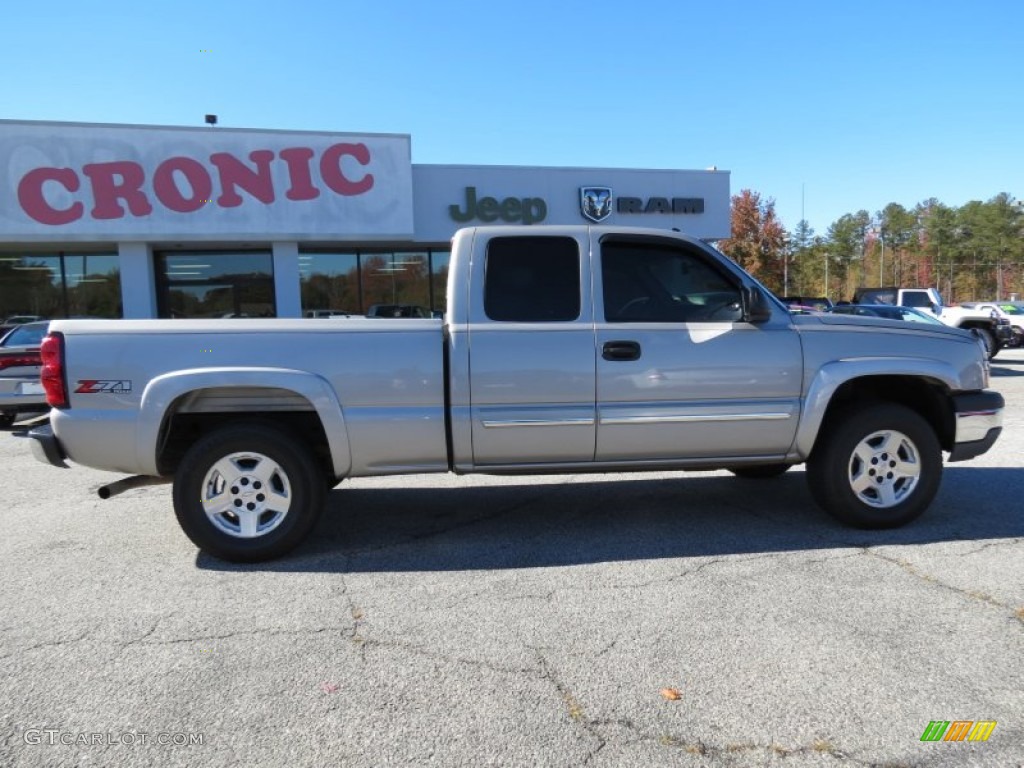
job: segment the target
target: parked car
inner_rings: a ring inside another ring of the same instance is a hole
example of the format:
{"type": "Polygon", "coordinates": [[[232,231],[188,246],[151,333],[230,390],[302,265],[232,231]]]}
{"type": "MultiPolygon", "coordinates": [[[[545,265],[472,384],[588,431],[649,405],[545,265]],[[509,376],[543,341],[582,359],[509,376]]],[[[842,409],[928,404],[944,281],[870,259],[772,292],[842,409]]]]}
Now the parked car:
{"type": "Polygon", "coordinates": [[[1024,344],[1024,302],[1008,302],[988,301],[986,302],[966,302],[961,305],[962,307],[993,311],[999,319],[1010,325],[1012,336],[1004,346],[1016,348],[1024,344]]]}
{"type": "Polygon", "coordinates": [[[304,314],[305,318],[349,317],[359,314],[348,310],[330,309],[313,309],[311,310],[306,310],[304,314]]]}
{"type": "Polygon", "coordinates": [[[990,359],[994,358],[1000,348],[1009,344],[1013,335],[1008,321],[997,316],[994,311],[977,309],[966,305],[952,306],[945,305],[939,291],[932,287],[905,288],[893,287],[882,287],[878,288],[862,288],[857,291],[853,300],[853,304],[883,304],[912,307],[934,315],[946,325],[971,331],[977,335],[984,335],[988,337],[987,344],[990,359]]]}
{"type": "MultiPolygon", "coordinates": [[[[841,304],[827,311],[832,314],[842,314],[872,317],[933,325],[946,326],[934,314],[914,308],[900,305],[878,304],[841,304]]],[[[988,359],[994,356],[991,347],[991,335],[976,328],[962,329],[971,333],[981,341],[988,359]]]]}
{"type": "Polygon", "coordinates": [[[414,305],[380,304],[374,304],[367,311],[366,317],[385,318],[432,318],[431,311],[425,307],[414,305]]]}
{"type": "Polygon", "coordinates": [[[13,315],[6,318],[0,325],[0,340],[12,330],[20,325],[32,322],[40,321],[44,319],[43,317],[34,315],[13,315]]]}
{"type": "Polygon", "coordinates": [[[833,307],[825,311],[836,314],[847,314],[923,323],[935,325],[946,325],[933,315],[914,308],[896,305],[874,304],[844,304],[833,307]]]}
{"type": "Polygon", "coordinates": [[[821,311],[825,311],[829,309],[834,305],[831,299],[823,297],[787,296],[780,299],[786,304],[792,307],[796,307],[802,310],[821,311]]]}
{"type": "Polygon", "coordinates": [[[810,314],[819,314],[822,310],[812,306],[797,304],[787,304],[788,307],[791,314],[801,315],[810,314]]]}
{"type": "Polygon", "coordinates": [[[0,427],[10,426],[21,412],[48,410],[44,390],[40,380],[41,365],[40,345],[47,332],[49,321],[36,321],[18,325],[0,338],[0,427]]]}

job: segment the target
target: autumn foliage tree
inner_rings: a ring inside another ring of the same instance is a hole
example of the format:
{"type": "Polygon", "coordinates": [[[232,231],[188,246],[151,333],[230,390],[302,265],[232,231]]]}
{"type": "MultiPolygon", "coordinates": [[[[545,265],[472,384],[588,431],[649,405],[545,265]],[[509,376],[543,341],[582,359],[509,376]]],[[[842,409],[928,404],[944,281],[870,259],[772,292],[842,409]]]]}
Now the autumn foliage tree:
{"type": "Polygon", "coordinates": [[[781,293],[783,281],[783,261],[787,240],[787,233],[776,215],[774,199],[763,201],[758,193],[747,188],[731,198],[731,237],[719,242],[718,247],[727,255],[773,290],[781,293]]]}
{"type": "MultiPolygon", "coordinates": [[[[986,201],[971,200],[960,207],[950,207],[931,197],[910,208],[892,202],[872,216],[864,210],[841,216],[829,226],[826,237],[816,239],[806,222],[799,222],[790,237],[789,268],[790,286],[794,294],[849,299],[858,287],[894,285],[905,287],[937,287],[947,302],[1020,298],[1024,293],[1024,203],[1003,192],[986,201]]],[[[760,277],[773,288],[772,265],[763,258],[764,249],[749,246],[762,241],[757,229],[758,215],[764,221],[764,209],[755,193],[745,193],[733,198],[732,233],[728,252],[736,258],[750,258],[762,271],[760,277]]]]}

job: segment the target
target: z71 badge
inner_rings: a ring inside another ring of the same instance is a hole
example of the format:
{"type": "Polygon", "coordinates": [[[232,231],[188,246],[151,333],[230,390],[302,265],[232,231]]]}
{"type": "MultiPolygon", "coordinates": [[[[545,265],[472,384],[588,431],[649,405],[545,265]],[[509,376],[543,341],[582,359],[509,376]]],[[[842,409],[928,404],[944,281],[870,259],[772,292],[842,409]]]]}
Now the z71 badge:
{"type": "Polygon", "coordinates": [[[77,388],[74,391],[79,394],[97,394],[101,393],[120,394],[131,392],[131,380],[79,380],[77,388]]]}

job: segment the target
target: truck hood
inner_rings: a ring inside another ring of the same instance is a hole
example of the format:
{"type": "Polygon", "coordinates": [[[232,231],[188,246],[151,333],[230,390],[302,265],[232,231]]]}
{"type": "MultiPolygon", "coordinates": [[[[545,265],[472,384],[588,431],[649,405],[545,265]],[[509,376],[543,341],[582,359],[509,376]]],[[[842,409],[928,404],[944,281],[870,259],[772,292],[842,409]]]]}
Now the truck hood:
{"type": "Polygon", "coordinates": [[[969,331],[939,324],[920,323],[855,315],[835,314],[822,314],[818,315],[793,315],[794,326],[801,330],[846,331],[854,330],[873,331],[889,329],[904,333],[919,334],[927,336],[951,337],[962,340],[975,341],[976,337],[969,331]]]}

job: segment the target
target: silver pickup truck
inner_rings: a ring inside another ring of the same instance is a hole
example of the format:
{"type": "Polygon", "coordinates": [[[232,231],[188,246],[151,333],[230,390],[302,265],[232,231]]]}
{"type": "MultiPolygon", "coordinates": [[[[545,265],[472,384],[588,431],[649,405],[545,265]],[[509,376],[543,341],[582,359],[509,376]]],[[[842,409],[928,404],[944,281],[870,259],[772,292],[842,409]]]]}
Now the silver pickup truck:
{"type": "Polygon", "coordinates": [[[454,236],[444,319],[347,319],[53,321],[43,347],[42,378],[51,408],[49,423],[29,432],[36,456],[61,467],[66,457],[79,464],[136,475],[100,489],[105,496],[138,484],[173,480],[174,512],[193,543],[217,557],[250,562],[279,556],[296,545],[312,530],[329,488],[348,477],[414,473],[523,473],[725,468],[744,478],[770,478],[804,462],[812,496],[822,508],[849,525],[876,528],[900,526],[924,512],[939,488],[943,450],[956,462],[988,451],[1001,432],[1003,397],[986,389],[989,372],[982,346],[970,332],[846,315],[795,315],[713,246],[675,232],[584,226],[463,228],[454,236]]]}

